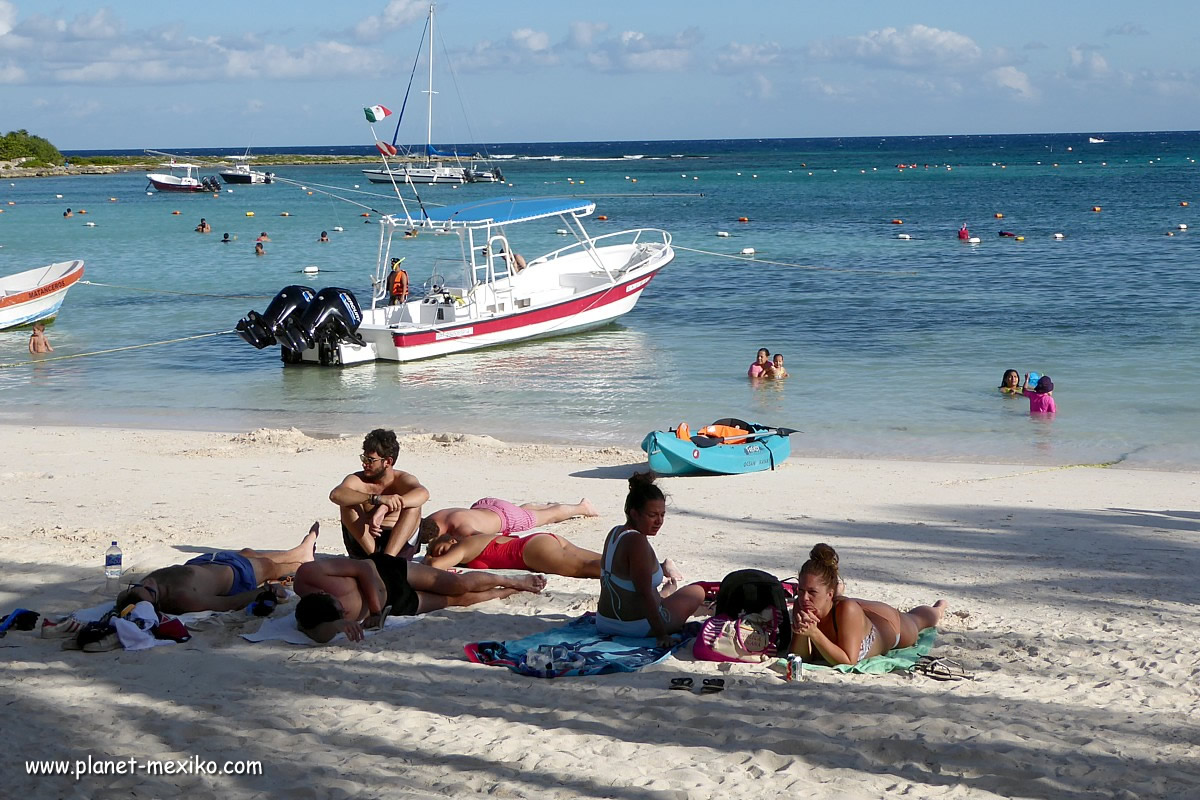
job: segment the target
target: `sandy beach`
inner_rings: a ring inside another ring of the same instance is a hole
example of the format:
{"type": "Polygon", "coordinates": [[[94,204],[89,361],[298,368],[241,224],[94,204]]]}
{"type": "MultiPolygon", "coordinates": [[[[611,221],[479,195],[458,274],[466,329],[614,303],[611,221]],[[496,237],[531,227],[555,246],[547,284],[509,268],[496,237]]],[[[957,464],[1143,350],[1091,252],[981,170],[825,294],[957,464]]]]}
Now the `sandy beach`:
{"type": "MultiPolygon", "coordinates": [[[[547,591],[444,612],[354,645],[315,647],[249,643],[238,636],[261,623],[239,612],[198,625],[191,642],[142,652],[80,653],[20,631],[0,640],[4,738],[13,756],[2,769],[6,797],[424,797],[603,798],[914,797],[1141,798],[1200,796],[1199,647],[1193,628],[1200,587],[1195,578],[1200,524],[1199,474],[1127,470],[792,458],[777,471],[730,478],[665,478],[670,510],[655,550],[675,560],[689,579],[712,579],[746,565],[792,575],[817,541],[837,547],[850,594],[907,607],[945,597],[951,604],[933,653],[955,657],[978,674],[976,680],[946,683],[919,677],[819,674],[788,684],[760,666],[697,663],[686,653],[638,673],[544,681],[466,662],[463,643],[521,638],[595,609],[596,583],[551,575],[547,591]],[[261,760],[262,775],[27,775],[23,761],[91,759],[261,760]],[[666,690],[670,677],[722,675],[730,687],[712,696],[666,690]]],[[[229,434],[1,426],[0,611],[20,607],[56,614],[103,601],[102,553],[118,539],[131,577],[212,549],[292,547],[317,519],[321,521],[320,554],[344,553],[328,490],[356,466],[361,436],[315,439],[293,430],[229,434]]],[[[403,437],[398,467],[415,473],[431,491],[430,510],[495,495],[520,502],[593,500],[602,517],[571,520],[553,528],[579,545],[599,550],[607,529],[621,521],[626,478],[643,460],[638,450],[505,444],[490,438],[452,434],[403,437]]]]}

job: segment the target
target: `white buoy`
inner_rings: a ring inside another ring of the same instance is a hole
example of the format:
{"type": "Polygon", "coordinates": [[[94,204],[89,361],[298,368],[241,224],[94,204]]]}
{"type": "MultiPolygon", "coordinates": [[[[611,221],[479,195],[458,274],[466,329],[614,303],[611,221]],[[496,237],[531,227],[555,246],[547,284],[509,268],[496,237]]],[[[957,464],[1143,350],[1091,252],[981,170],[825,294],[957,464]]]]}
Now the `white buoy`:
{"type": "Polygon", "coordinates": [[[981,237],[970,237],[967,241],[972,244],[977,244],[981,243],[981,237]]]}
{"type": "Polygon", "coordinates": [[[233,193],[233,189],[231,188],[227,188],[226,191],[228,193],[233,193]]]}
{"type": "Polygon", "coordinates": [[[84,223],[86,227],[92,227],[92,228],[96,227],[96,223],[94,222],[89,221],[89,222],[84,223]]]}
{"type": "Polygon", "coordinates": [[[730,233],[726,231],[717,231],[716,234],[717,237],[726,238],[730,236],[730,233]]]}
{"type": "Polygon", "coordinates": [[[746,247],[741,249],[740,253],[743,255],[754,255],[756,251],[753,247],[746,247]]]}
{"type": "Polygon", "coordinates": [[[1179,231],[1180,230],[1187,230],[1188,228],[1187,224],[1180,224],[1177,226],[1179,231]]]}
{"type": "Polygon", "coordinates": [[[358,189],[360,188],[360,185],[356,184],[353,187],[353,188],[358,189]]]}
{"type": "Polygon", "coordinates": [[[912,236],[910,234],[902,233],[897,235],[896,239],[907,240],[911,240],[912,236]]]}
{"type": "Polygon", "coordinates": [[[152,196],[153,194],[152,192],[148,191],[146,193],[147,196],[152,196]]]}
{"type": "Polygon", "coordinates": [[[64,195],[60,194],[56,194],[56,199],[62,199],[64,195]]]}
{"type": "Polygon", "coordinates": [[[570,232],[566,229],[561,228],[556,230],[556,234],[564,236],[569,235],[570,232]]]}
{"type": "Polygon", "coordinates": [[[1065,235],[1062,233],[1054,233],[1052,237],[1056,240],[1060,240],[1065,239],[1065,235]]]}
{"type": "Polygon", "coordinates": [[[319,274],[319,268],[315,265],[308,265],[303,268],[303,273],[309,275],[319,274]]]}
{"type": "Polygon", "coordinates": [[[332,228],[333,231],[338,232],[343,232],[344,228],[341,226],[336,226],[332,228]]]}

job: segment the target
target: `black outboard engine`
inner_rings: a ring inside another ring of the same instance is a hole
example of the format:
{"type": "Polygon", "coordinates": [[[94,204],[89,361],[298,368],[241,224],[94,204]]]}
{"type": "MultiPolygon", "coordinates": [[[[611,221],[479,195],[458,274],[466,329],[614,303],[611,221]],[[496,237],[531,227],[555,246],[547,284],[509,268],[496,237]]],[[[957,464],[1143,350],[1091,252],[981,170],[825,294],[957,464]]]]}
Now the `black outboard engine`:
{"type": "Polygon", "coordinates": [[[206,189],[215,192],[220,192],[220,182],[218,178],[214,176],[204,176],[201,180],[201,185],[206,189]]]}
{"type": "Polygon", "coordinates": [[[238,335],[257,349],[262,349],[279,343],[278,337],[285,325],[299,320],[317,293],[310,286],[300,285],[293,285],[284,288],[275,296],[262,314],[252,310],[235,326],[238,335]]]}
{"type": "Polygon", "coordinates": [[[494,178],[499,182],[504,182],[505,178],[500,168],[495,166],[491,171],[494,178]]]}
{"type": "Polygon", "coordinates": [[[284,349],[300,353],[309,348],[317,348],[320,362],[326,365],[336,363],[336,345],[341,341],[348,341],[364,347],[366,343],[356,332],[363,320],[363,315],[355,295],[347,289],[329,287],[318,292],[298,319],[291,317],[276,335],[284,349]]]}

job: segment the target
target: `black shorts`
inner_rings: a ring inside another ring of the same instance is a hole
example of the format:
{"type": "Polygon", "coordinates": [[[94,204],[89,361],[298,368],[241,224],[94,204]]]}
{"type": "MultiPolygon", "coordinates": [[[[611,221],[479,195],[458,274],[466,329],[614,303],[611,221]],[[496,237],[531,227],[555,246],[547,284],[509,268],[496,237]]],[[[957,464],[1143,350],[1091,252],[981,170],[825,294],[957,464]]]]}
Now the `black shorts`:
{"type": "Polygon", "coordinates": [[[409,584],[407,577],[408,560],[381,553],[375,553],[367,557],[375,566],[386,587],[386,597],[385,604],[391,606],[390,616],[412,616],[416,614],[419,606],[419,597],[409,584]]]}
{"type": "MultiPolygon", "coordinates": [[[[351,534],[344,523],[342,523],[343,542],[348,554],[351,558],[364,559],[370,557],[363,549],[357,540],[351,534]]],[[[379,537],[375,540],[376,544],[375,548],[377,553],[382,553],[386,548],[390,540],[392,533],[391,528],[385,528],[379,537]]]]}

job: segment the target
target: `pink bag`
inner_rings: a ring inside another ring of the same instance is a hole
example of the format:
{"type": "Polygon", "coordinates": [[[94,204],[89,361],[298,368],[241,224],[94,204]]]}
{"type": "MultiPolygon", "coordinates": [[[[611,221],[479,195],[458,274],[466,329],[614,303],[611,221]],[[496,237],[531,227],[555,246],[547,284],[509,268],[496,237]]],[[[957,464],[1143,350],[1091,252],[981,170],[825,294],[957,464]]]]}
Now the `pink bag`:
{"type": "Polygon", "coordinates": [[[693,655],[697,660],[755,663],[760,663],[774,657],[772,653],[779,628],[779,611],[773,607],[769,607],[760,612],[742,614],[734,619],[724,614],[711,617],[704,622],[693,646],[693,655]]]}

